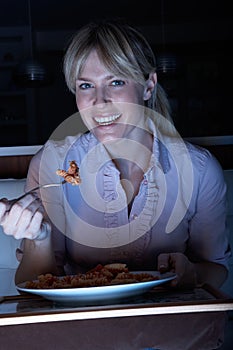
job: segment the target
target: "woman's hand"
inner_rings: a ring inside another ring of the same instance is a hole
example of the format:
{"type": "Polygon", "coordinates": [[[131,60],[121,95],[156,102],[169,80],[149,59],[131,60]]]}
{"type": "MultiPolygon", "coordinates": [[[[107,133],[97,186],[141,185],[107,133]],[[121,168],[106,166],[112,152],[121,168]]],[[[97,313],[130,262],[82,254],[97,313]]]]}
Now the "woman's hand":
{"type": "Polygon", "coordinates": [[[17,202],[13,202],[4,198],[0,200],[0,224],[3,228],[6,235],[10,235],[17,239],[27,238],[31,240],[36,239],[40,240],[46,237],[45,231],[47,231],[47,224],[43,223],[44,215],[44,210],[40,199],[33,194],[29,194],[17,202]]]}
{"type": "Polygon", "coordinates": [[[195,267],[195,264],[189,261],[189,260],[184,254],[180,253],[176,252],[178,253],[163,253],[158,256],[158,270],[162,273],[170,271],[175,273],[178,276],[173,280],[171,282],[171,286],[195,286],[197,283],[197,279],[195,267]]]}

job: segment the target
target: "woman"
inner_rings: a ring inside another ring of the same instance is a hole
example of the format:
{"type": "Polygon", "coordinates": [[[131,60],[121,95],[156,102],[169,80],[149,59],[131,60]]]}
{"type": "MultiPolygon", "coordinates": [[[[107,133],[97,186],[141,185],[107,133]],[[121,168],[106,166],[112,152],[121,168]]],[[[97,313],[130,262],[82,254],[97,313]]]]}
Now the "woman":
{"type": "Polygon", "coordinates": [[[64,69],[67,86],[75,95],[78,110],[89,131],[83,135],[69,136],[59,141],[50,139],[32,160],[29,169],[26,190],[30,189],[39,184],[58,182],[60,178],[56,175],[57,169],[67,170],[72,159],[78,164],[82,181],[79,187],[66,183],[59,187],[43,189],[36,194],[28,195],[10,207],[6,199],[0,202],[0,219],[5,233],[18,239],[24,237],[22,258],[16,274],[16,283],[35,278],[39,274],[48,272],[60,275],[85,271],[100,263],[125,262],[131,270],[148,270],[173,271],[178,275],[172,282],[173,286],[207,282],[220,287],[227,277],[229,250],[225,223],[226,209],[225,200],[226,188],[221,167],[213,156],[205,149],[186,143],[180,138],[171,121],[169,107],[166,96],[157,81],[155,56],[144,38],[139,32],[127,25],[114,23],[92,23],[82,27],[73,38],[65,54],[64,69]]]}

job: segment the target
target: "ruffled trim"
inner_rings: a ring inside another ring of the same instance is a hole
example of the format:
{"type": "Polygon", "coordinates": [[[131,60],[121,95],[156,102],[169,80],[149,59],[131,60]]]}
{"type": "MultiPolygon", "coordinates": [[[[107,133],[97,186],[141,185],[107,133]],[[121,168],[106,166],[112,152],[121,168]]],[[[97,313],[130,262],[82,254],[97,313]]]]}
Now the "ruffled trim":
{"type": "MultiPolygon", "coordinates": [[[[109,239],[110,247],[116,247],[119,242],[119,247],[110,249],[110,259],[113,261],[128,261],[133,258],[135,263],[139,266],[143,263],[144,255],[151,240],[151,228],[152,228],[159,196],[158,192],[158,188],[156,184],[155,165],[154,157],[152,157],[150,167],[147,173],[144,175],[144,179],[147,183],[146,196],[144,207],[138,218],[134,219],[130,217],[127,224],[124,227],[124,232],[128,237],[130,243],[123,246],[120,244],[122,231],[122,227],[120,227],[119,217],[117,212],[118,206],[115,206],[113,201],[119,193],[116,193],[116,176],[118,176],[118,182],[119,180],[119,173],[116,169],[113,164],[109,163],[104,170],[104,197],[106,201],[106,213],[104,214],[104,218],[106,226],[106,235],[109,239]]],[[[119,192],[124,202],[127,203],[126,195],[123,190],[119,192]]],[[[140,191],[144,191],[143,185],[143,183],[140,188],[140,191]]],[[[125,213],[128,213],[128,208],[125,208],[125,213]]],[[[136,196],[135,201],[139,200],[136,196]]]]}
{"type": "MultiPolygon", "coordinates": [[[[156,169],[163,168],[163,171],[168,171],[169,167],[169,163],[167,155],[167,150],[157,138],[155,130],[153,130],[154,136],[153,155],[152,155],[148,171],[144,174],[144,180],[141,184],[138,195],[133,202],[135,203],[141,199],[139,198],[141,191],[145,191],[145,180],[146,184],[145,202],[141,212],[137,218],[128,217],[128,208],[124,208],[125,213],[127,213],[126,223],[129,222],[124,227],[124,234],[128,236],[128,240],[130,243],[123,246],[119,246],[110,250],[110,259],[113,261],[129,261],[133,259],[135,264],[139,266],[143,263],[144,255],[151,240],[152,228],[154,224],[153,220],[154,220],[156,213],[156,209],[159,198],[159,191],[156,179],[157,173],[156,169]]],[[[114,201],[119,195],[122,197],[122,203],[127,203],[126,195],[121,186],[120,187],[118,193],[116,190],[116,184],[120,185],[119,171],[115,167],[111,160],[104,166],[104,198],[106,201],[106,213],[104,214],[104,218],[106,226],[106,236],[109,238],[110,246],[115,247],[121,242],[122,227],[120,228],[121,223],[119,222],[118,209],[114,201]]],[[[132,211],[134,206],[133,204],[132,211]]]]}
{"type": "MultiPolygon", "coordinates": [[[[115,199],[119,199],[119,195],[122,197],[123,194],[122,205],[127,202],[126,199],[125,193],[122,192],[121,194],[117,193],[116,186],[117,182],[119,185],[119,172],[110,160],[106,166],[105,165],[104,172],[104,199],[106,203],[106,210],[104,214],[104,218],[106,230],[106,235],[108,238],[110,243],[110,247],[113,247],[119,244],[120,246],[120,228],[119,230],[120,225],[118,212],[119,210],[119,200],[117,204],[115,199]],[[111,230],[108,229],[111,228],[111,230]]],[[[111,251],[111,259],[115,260],[114,259],[114,253],[115,252],[111,251]]]]}
{"type": "Polygon", "coordinates": [[[143,209],[138,218],[131,220],[130,225],[130,231],[133,236],[138,239],[133,243],[134,249],[133,248],[134,254],[134,259],[138,265],[142,264],[145,252],[151,240],[152,229],[153,223],[153,219],[156,213],[156,209],[159,197],[159,190],[156,183],[156,177],[155,164],[154,157],[152,157],[149,171],[144,175],[144,181],[147,180],[146,201],[143,209]]]}

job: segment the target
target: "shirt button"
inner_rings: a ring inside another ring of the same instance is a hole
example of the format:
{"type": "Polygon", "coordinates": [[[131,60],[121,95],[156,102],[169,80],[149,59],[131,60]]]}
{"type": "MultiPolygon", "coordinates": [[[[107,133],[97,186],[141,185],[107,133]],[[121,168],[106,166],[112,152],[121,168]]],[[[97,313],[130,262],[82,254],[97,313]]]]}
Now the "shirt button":
{"type": "Polygon", "coordinates": [[[143,181],[144,185],[147,185],[148,184],[148,180],[146,179],[143,181]]]}
{"type": "Polygon", "coordinates": [[[137,214],[133,214],[132,217],[133,221],[134,220],[138,218],[138,215],[137,214]]]}

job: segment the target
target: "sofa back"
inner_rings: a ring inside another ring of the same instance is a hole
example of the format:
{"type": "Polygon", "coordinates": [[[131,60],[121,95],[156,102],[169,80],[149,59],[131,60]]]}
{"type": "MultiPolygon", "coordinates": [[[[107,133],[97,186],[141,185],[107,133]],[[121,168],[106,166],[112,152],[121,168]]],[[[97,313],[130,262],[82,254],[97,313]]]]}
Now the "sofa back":
{"type": "Polygon", "coordinates": [[[224,170],[224,174],[225,180],[227,184],[227,206],[228,204],[227,211],[227,225],[229,229],[229,238],[232,251],[232,255],[229,262],[230,267],[228,279],[227,280],[222,287],[222,290],[233,297],[233,169],[228,169],[230,170],[224,170]]]}
{"type": "MultiPolygon", "coordinates": [[[[12,199],[17,197],[24,193],[25,182],[29,164],[32,157],[41,147],[40,145],[38,146],[0,147],[0,198],[5,198],[12,199]]],[[[15,272],[19,263],[16,258],[16,250],[20,245],[21,240],[17,240],[10,236],[5,235],[0,225],[0,295],[9,295],[18,293],[15,287],[14,280],[15,272]]]]}
{"type": "MultiPolygon", "coordinates": [[[[18,262],[16,258],[16,250],[19,246],[21,241],[16,239],[11,236],[8,236],[3,233],[1,225],[0,227],[0,295],[12,295],[17,293],[14,282],[14,277],[18,262]]],[[[24,192],[25,179],[0,179],[0,198],[7,197],[5,198],[11,199],[16,197],[20,195],[24,192]]]]}

